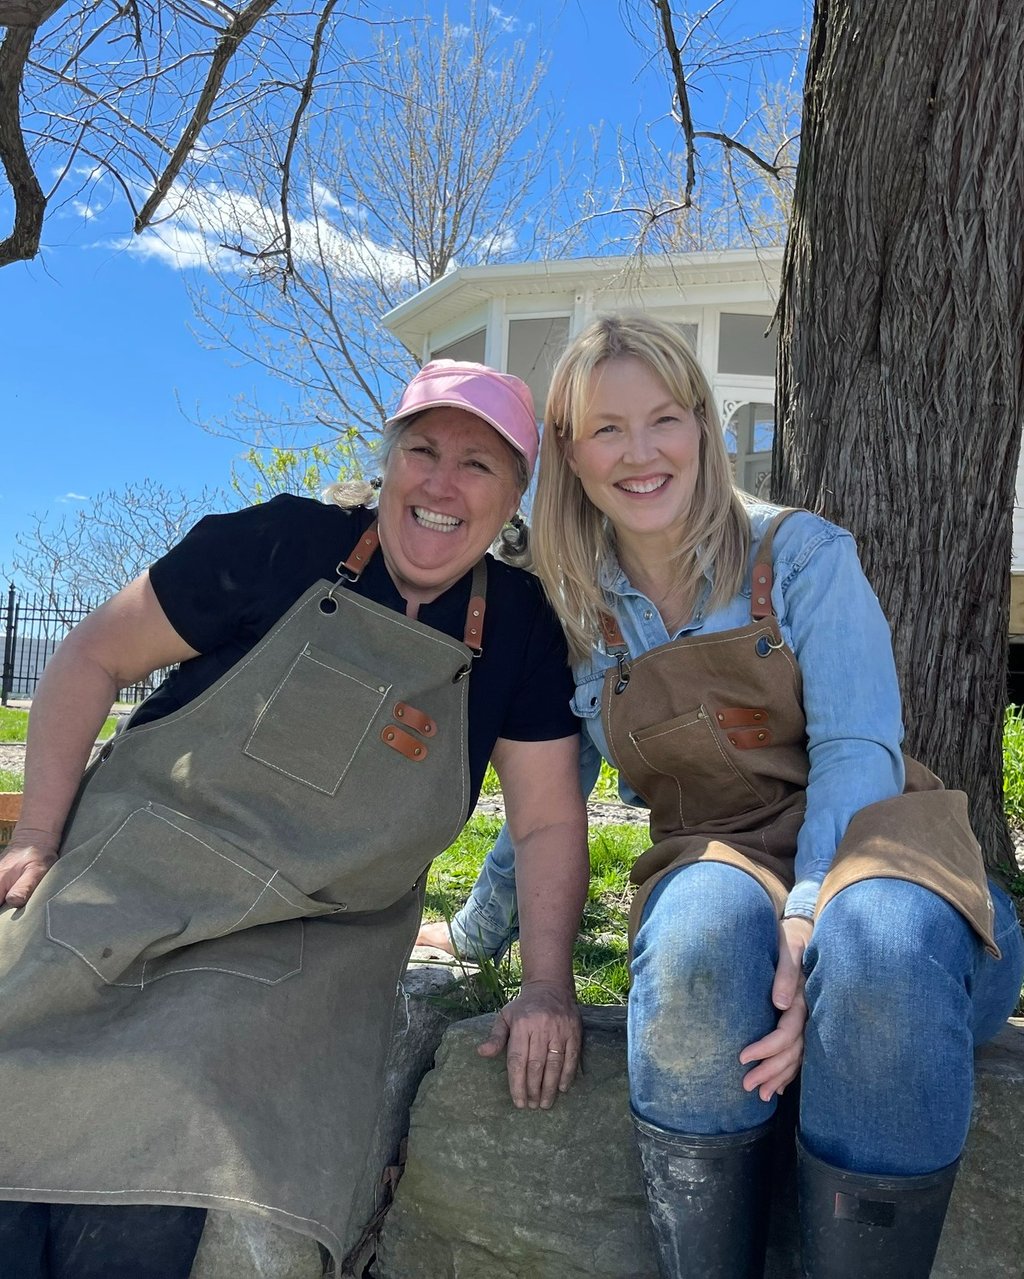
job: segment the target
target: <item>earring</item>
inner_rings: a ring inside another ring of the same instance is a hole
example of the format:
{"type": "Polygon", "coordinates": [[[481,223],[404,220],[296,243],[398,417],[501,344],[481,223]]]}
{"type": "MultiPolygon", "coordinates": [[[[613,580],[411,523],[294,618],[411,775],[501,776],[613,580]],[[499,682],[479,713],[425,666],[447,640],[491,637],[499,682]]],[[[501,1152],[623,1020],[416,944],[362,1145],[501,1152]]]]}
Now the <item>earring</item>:
{"type": "Polygon", "coordinates": [[[503,528],[500,535],[502,545],[508,553],[514,556],[524,556],[527,552],[529,541],[529,534],[527,525],[521,514],[517,511],[509,520],[503,528]]]}
{"type": "Polygon", "coordinates": [[[369,481],[370,486],[373,490],[378,491],[382,488],[383,483],[383,479],[381,476],[377,476],[369,481]]]}

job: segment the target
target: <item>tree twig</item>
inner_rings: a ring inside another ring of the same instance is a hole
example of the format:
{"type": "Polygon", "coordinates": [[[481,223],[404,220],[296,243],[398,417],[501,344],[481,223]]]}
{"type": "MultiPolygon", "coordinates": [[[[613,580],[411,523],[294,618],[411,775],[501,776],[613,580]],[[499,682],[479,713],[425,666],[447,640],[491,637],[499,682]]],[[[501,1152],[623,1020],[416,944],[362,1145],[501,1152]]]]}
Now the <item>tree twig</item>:
{"type": "Polygon", "coordinates": [[[192,116],[185,128],[164,170],[135,220],[134,229],[137,234],[151,224],[154,215],[181,171],[211,113],[228,66],[233,56],[258,23],[275,4],[277,0],[251,0],[250,4],[231,22],[218,41],[212,55],[209,71],[192,116]]]}
{"type": "Polygon", "coordinates": [[[0,244],[0,266],[34,257],[38,251],[47,202],[26,148],[21,116],[21,92],[25,65],[39,26],[59,9],[64,0],[48,0],[34,5],[27,1],[19,4],[0,4],[0,24],[10,24],[0,47],[0,159],[13,196],[14,210],[11,232],[0,244]],[[20,25],[14,25],[19,18],[30,20],[20,25]]]}

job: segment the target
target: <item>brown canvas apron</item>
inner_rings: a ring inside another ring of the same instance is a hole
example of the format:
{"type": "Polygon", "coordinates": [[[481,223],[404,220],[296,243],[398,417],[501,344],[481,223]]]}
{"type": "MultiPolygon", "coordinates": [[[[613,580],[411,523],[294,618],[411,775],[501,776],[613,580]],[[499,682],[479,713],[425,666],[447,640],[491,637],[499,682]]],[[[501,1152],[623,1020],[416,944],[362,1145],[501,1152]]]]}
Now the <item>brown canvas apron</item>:
{"type": "MultiPolygon", "coordinates": [[[[24,910],[0,912],[0,1083],[5,1101],[0,1137],[0,1199],[179,1204],[259,1212],[344,1254],[362,1223],[348,1220],[375,1122],[398,987],[420,919],[422,876],[431,859],[450,844],[465,820],[469,793],[466,712],[470,647],[324,580],[310,588],[248,655],[197,699],[161,720],[130,729],[109,743],[83,783],[57,861],[24,910]]],[[[477,566],[467,618],[467,642],[478,648],[487,569],[477,566]]],[[[356,574],[377,546],[372,528],[347,562],[356,574]]]]}
{"type": "MultiPolygon", "coordinates": [[[[723,632],[683,637],[630,659],[617,624],[608,613],[602,618],[606,649],[619,663],[604,674],[601,720],[614,763],[650,808],[652,845],[635,863],[630,877],[639,887],[631,911],[630,936],[634,935],[652,888],[670,870],[702,860],[731,864],[754,876],[770,895],[780,914],[792,884],[797,837],[803,821],[809,765],[800,673],[794,655],[783,640],[772,607],[772,542],[786,511],[774,519],[763,538],[752,573],[752,619],[748,625],[723,632]]],[[[863,808],[852,819],[819,895],[818,912],[841,889],[864,878],[887,877],[911,880],[939,894],[962,913],[994,956],[1000,957],[992,935],[993,911],[981,851],[968,823],[966,795],[946,789],[926,768],[908,757],[904,794],[863,808]]]]}

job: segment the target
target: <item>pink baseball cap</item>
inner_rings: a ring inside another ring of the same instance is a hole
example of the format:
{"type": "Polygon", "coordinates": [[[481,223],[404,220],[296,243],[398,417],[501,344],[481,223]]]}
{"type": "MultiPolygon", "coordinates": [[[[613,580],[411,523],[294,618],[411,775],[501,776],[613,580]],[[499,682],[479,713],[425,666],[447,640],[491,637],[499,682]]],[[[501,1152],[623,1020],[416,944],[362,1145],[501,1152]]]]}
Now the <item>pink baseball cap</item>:
{"type": "Polygon", "coordinates": [[[397,411],[386,420],[388,428],[411,416],[436,407],[454,407],[471,412],[491,425],[527,461],[528,473],[532,474],[538,451],[539,437],[532,394],[527,384],[519,378],[475,362],[441,359],[428,362],[410,381],[403,394],[397,411]]]}

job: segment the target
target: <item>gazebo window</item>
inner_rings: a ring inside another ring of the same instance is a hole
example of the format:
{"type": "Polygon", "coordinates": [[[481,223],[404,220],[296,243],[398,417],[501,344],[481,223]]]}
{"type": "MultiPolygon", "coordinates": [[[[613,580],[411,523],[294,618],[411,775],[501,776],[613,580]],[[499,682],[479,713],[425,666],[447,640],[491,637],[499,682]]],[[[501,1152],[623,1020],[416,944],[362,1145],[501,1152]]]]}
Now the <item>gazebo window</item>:
{"type": "Polygon", "coordinates": [[[774,377],[776,360],[776,333],[770,330],[771,321],[769,316],[726,313],[720,314],[718,368],[719,374],[774,377]]]}
{"type": "Polygon", "coordinates": [[[530,387],[533,394],[537,417],[542,416],[554,365],[568,341],[569,331],[569,316],[514,319],[509,321],[507,371],[523,379],[530,387]]]}
{"type": "Polygon", "coordinates": [[[463,361],[484,362],[486,333],[485,329],[481,328],[473,333],[458,339],[441,348],[434,349],[431,354],[431,359],[439,359],[443,358],[463,361]]]}

